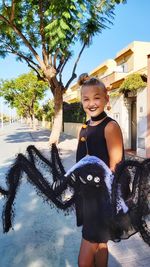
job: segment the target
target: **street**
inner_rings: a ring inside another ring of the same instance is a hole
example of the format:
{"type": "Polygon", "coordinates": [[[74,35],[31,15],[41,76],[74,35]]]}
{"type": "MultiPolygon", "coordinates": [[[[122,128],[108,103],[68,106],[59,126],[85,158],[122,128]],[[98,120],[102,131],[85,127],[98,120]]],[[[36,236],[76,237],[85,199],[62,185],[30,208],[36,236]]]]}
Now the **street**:
{"type": "MultiPolygon", "coordinates": [[[[14,230],[10,230],[10,232],[6,234],[2,234],[2,220],[0,220],[0,267],[40,267],[77,266],[77,258],[80,241],[80,231],[77,231],[75,219],[74,215],[65,216],[61,211],[57,212],[53,207],[53,209],[37,195],[35,189],[25,181],[21,185],[16,198],[15,209],[14,230]]],[[[0,132],[0,184],[4,185],[5,175],[8,169],[11,165],[12,161],[18,152],[24,152],[26,148],[29,144],[36,144],[33,140],[28,127],[15,124],[8,126],[0,132]]],[[[2,207],[6,199],[1,199],[0,204],[0,215],[2,212],[2,207]]]]}
{"type": "MultiPolygon", "coordinates": [[[[74,213],[66,216],[60,211],[58,212],[55,208],[51,208],[47,202],[43,202],[42,198],[38,196],[33,186],[32,186],[23,179],[17,194],[15,206],[15,217],[13,223],[14,230],[10,230],[8,234],[3,234],[2,221],[0,219],[0,267],[77,267],[77,260],[81,236],[81,228],[77,228],[74,213]]],[[[18,152],[25,153],[26,148],[29,144],[33,144],[41,149],[48,149],[47,143],[49,134],[49,130],[39,130],[34,132],[26,125],[14,123],[15,124],[8,125],[2,129],[0,129],[0,184],[6,187],[5,180],[7,172],[18,152]]],[[[149,247],[141,239],[138,234],[136,234],[128,240],[117,243],[109,242],[109,249],[110,253],[109,258],[109,267],[138,267],[136,266],[148,267],[150,262],[149,247]]],[[[75,138],[66,136],[63,134],[59,147],[65,168],[69,168],[75,161],[75,150],[77,142],[75,138]]],[[[2,208],[5,202],[4,198],[0,197],[0,214],[2,214],[2,208]]]]}

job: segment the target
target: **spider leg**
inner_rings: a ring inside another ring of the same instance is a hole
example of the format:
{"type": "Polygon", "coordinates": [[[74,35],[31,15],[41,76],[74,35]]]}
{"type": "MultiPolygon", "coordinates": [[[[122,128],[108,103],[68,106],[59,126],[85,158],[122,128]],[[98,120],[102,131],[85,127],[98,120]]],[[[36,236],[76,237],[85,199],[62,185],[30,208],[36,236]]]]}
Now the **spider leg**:
{"type": "Polygon", "coordinates": [[[146,159],[141,163],[142,167],[141,175],[139,183],[139,190],[138,209],[138,213],[140,218],[139,223],[139,231],[144,241],[150,246],[150,227],[149,229],[150,221],[150,159],[146,159]]]}
{"type": "Polygon", "coordinates": [[[8,190],[3,189],[0,185],[0,194],[4,196],[8,194],[8,190]]]}
{"type": "Polygon", "coordinates": [[[74,202],[74,195],[67,201],[63,203],[60,198],[62,192],[66,189],[69,178],[65,177],[65,181],[56,188],[52,189],[52,185],[50,185],[48,181],[44,178],[40,172],[35,166],[34,164],[27,159],[24,155],[20,154],[18,154],[16,161],[12,168],[10,170],[7,177],[8,191],[7,199],[5,207],[3,213],[3,224],[4,232],[8,232],[9,230],[12,226],[12,218],[14,214],[13,211],[13,205],[16,194],[17,191],[20,184],[22,173],[23,172],[27,173],[27,178],[30,183],[34,186],[38,192],[39,193],[49,201],[49,200],[53,202],[56,206],[58,208],[64,210],[71,206],[74,202]]]}
{"type": "Polygon", "coordinates": [[[17,157],[16,163],[10,170],[8,174],[7,181],[8,188],[8,192],[5,206],[3,210],[2,216],[3,224],[3,228],[4,232],[8,232],[12,225],[11,221],[14,216],[13,208],[13,204],[16,194],[19,185],[19,181],[21,173],[21,169],[19,165],[18,159],[17,157]]]}
{"type": "Polygon", "coordinates": [[[148,226],[145,219],[146,215],[150,215],[150,209],[148,203],[148,196],[150,193],[149,185],[150,183],[150,160],[146,159],[148,160],[141,162],[136,161],[128,160],[120,164],[117,168],[115,173],[115,177],[113,187],[113,205],[115,213],[116,215],[116,207],[117,191],[118,185],[120,185],[124,186],[127,176],[129,176],[129,181],[130,191],[127,197],[123,199],[126,201],[125,202],[129,208],[129,214],[131,222],[136,231],[140,232],[141,235],[144,241],[149,245],[150,245],[150,232],[148,228],[148,226]]]}
{"type": "Polygon", "coordinates": [[[34,155],[38,156],[42,162],[43,162],[49,166],[51,168],[52,168],[52,164],[48,159],[44,157],[40,151],[33,145],[31,145],[27,147],[27,151],[29,156],[29,159],[32,163],[33,164],[35,165],[35,157],[34,155]]]}
{"type": "Polygon", "coordinates": [[[51,169],[53,176],[53,181],[56,181],[62,178],[62,177],[65,173],[65,171],[63,165],[62,165],[60,157],[58,153],[58,148],[57,150],[56,144],[53,143],[51,149],[51,156],[52,162],[51,162],[43,156],[40,152],[35,146],[31,145],[27,147],[27,151],[29,155],[29,159],[35,166],[35,159],[34,154],[39,157],[41,161],[48,165],[51,169]]]}
{"type": "Polygon", "coordinates": [[[55,143],[54,144],[53,142],[51,151],[52,165],[52,169],[53,177],[54,181],[57,181],[58,179],[62,180],[61,179],[65,173],[65,170],[61,162],[60,156],[59,155],[58,150],[55,143]]]}
{"type": "Polygon", "coordinates": [[[115,172],[115,174],[112,187],[112,201],[114,209],[115,215],[116,213],[116,205],[118,189],[118,185],[120,185],[121,191],[126,191],[128,192],[124,192],[123,196],[126,202],[131,202],[131,206],[133,203],[134,198],[135,200],[135,194],[136,194],[139,183],[140,176],[141,164],[137,161],[129,160],[125,160],[127,161],[122,161],[121,163],[117,165],[115,172]],[[123,189],[126,188],[126,190],[123,189]]]}
{"type": "MultiPolygon", "coordinates": [[[[59,197],[64,190],[66,189],[70,179],[70,177],[64,177],[63,183],[61,183],[55,187],[54,188],[52,183],[51,186],[48,181],[44,178],[38,169],[32,166],[32,163],[28,161],[24,155],[20,154],[20,163],[22,171],[23,171],[27,174],[27,178],[29,182],[35,186],[38,191],[38,192],[42,193],[43,196],[47,198],[47,200],[50,200],[59,208],[67,207],[66,203],[59,202],[61,201],[56,197],[59,197]]],[[[71,201],[68,202],[71,203],[71,201]]]]}

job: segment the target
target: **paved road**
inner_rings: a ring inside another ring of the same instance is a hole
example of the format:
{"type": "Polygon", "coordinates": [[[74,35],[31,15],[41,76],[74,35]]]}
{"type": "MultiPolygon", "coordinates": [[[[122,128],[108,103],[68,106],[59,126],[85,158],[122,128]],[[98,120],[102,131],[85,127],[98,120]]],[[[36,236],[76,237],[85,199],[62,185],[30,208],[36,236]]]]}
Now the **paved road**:
{"type": "MultiPolygon", "coordinates": [[[[19,191],[18,192],[15,206],[16,208],[16,214],[13,225],[15,230],[11,230],[8,234],[2,234],[2,225],[0,220],[0,267],[77,267],[77,259],[80,242],[81,229],[76,227],[75,217],[74,214],[66,216],[60,212],[58,213],[55,209],[51,209],[47,203],[43,203],[42,199],[38,196],[32,186],[23,181],[19,191]]],[[[5,185],[5,175],[16,154],[21,151],[23,154],[26,148],[29,144],[34,144],[42,149],[46,149],[49,131],[40,130],[36,132],[31,131],[30,128],[25,125],[13,124],[0,131],[0,184],[5,185]]],[[[137,234],[128,240],[116,244],[109,242],[110,257],[109,258],[109,267],[135,267],[140,266],[145,267],[149,267],[150,260],[149,247],[147,247],[137,234]]],[[[63,163],[67,170],[75,161],[75,155],[76,139],[63,135],[59,146],[63,163]]],[[[0,215],[5,200],[1,198],[0,205],[0,215]]]]}
{"type": "MultiPolygon", "coordinates": [[[[47,203],[43,203],[43,201],[36,193],[33,187],[25,182],[24,181],[18,192],[15,206],[16,210],[16,215],[14,221],[14,231],[12,230],[7,234],[2,234],[2,224],[0,219],[0,267],[55,267],[64,266],[68,267],[77,266],[77,258],[80,239],[80,230],[76,228],[75,218],[74,215],[64,216],[61,211],[58,213],[55,209],[51,209],[47,203]]],[[[28,127],[15,124],[4,128],[0,132],[0,183],[5,185],[4,181],[5,179],[5,175],[11,164],[14,158],[18,152],[24,152],[26,148],[29,144],[35,144],[43,148],[43,142],[48,139],[48,130],[43,133],[37,131],[36,138],[41,141],[37,143],[32,138],[35,134],[32,130],[32,133],[28,127]]],[[[0,215],[5,200],[1,198],[0,209],[0,215]]],[[[63,156],[67,157],[67,154],[63,156]]]]}

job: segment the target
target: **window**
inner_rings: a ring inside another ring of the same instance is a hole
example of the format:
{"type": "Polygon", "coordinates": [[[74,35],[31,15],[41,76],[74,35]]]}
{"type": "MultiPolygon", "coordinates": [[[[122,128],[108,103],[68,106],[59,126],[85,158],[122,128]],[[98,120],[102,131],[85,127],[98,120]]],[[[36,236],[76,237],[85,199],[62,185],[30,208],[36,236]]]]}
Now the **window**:
{"type": "Polygon", "coordinates": [[[128,72],[127,69],[127,63],[125,63],[127,62],[123,63],[117,66],[116,71],[117,72],[122,72],[120,73],[128,72]]]}

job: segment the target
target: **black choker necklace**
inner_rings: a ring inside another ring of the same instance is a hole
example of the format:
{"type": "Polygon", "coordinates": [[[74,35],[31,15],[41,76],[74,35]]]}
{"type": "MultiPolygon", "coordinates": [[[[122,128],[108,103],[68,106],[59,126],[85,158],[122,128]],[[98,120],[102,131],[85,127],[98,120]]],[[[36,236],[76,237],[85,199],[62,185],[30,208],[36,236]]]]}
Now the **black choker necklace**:
{"type": "Polygon", "coordinates": [[[94,117],[91,116],[91,120],[93,121],[97,121],[101,120],[107,116],[106,112],[104,111],[102,112],[98,115],[94,117]]]}

